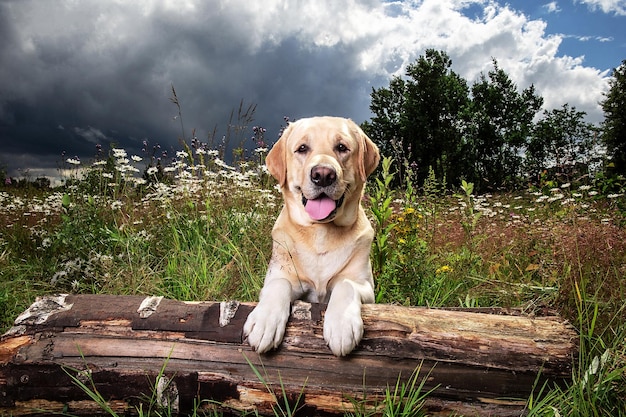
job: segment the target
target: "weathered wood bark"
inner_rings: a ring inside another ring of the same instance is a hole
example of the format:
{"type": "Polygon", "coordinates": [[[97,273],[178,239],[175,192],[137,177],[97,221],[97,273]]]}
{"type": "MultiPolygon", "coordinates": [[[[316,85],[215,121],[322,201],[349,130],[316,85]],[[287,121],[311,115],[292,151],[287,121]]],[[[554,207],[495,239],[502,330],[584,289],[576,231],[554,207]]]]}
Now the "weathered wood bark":
{"type": "Polygon", "coordinates": [[[322,334],[323,305],[294,303],[283,344],[277,352],[258,356],[242,339],[242,325],[255,304],[231,302],[188,303],[165,299],[128,296],[63,295],[40,299],[16,319],[15,327],[0,338],[0,414],[35,415],[39,410],[64,411],[80,415],[93,415],[99,410],[76,382],[80,381],[97,390],[115,411],[130,413],[151,398],[182,413],[190,412],[203,399],[202,407],[218,404],[228,410],[257,410],[262,414],[271,412],[277,398],[301,409],[301,415],[337,415],[352,409],[354,400],[373,408],[387,387],[394,388],[398,380],[407,381],[415,369],[419,369],[418,383],[425,377],[425,390],[433,390],[425,404],[431,415],[521,415],[526,400],[536,384],[564,382],[571,374],[571,365],[576,353],[576,334],[569,325],[557,316],[529,317],[518,312],[493,309],[467,311],[401,307],[388,305],[367,305],[363,307],[365,334],[360,346],[347,358],[335,358],[326,346],[322,334]]]}

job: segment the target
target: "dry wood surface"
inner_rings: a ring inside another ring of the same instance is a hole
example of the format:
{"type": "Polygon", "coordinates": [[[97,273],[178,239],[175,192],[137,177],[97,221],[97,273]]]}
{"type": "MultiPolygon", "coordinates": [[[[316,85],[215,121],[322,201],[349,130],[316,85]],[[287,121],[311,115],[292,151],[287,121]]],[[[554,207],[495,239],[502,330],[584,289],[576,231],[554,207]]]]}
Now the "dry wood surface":
{"type": "Polygon", "coordinates": [[[181,414],[190,413],[196,407],[219,407],[227,414],[256,410],[261,414],[274,415],[273,407],[287,403],[302,415],[341,415],[352,410],[355,403],[375,409],[388,387],[393,390],[398,381],[405,382],[419,369],[417,383],[424,381],[424,391],[430,390],[425,406],[430,415],[519,416],[531,391],[543,384],[562,384],[570,377],[573,361],[577,354],[577,334],[568,323],[556,315],[526,314],[514,309],[435,309],[386,305],[365,305],[362,312],[365,328],[364,339],[353,353],[345,358],[335,358],[323,340],[324,305],[295,302],[284,340],[279,350],[259,356],[242,339],[242,326],[255,303],[221,302],[182,302],[157,297],[90,295],[60,295],[41,298],[16,319],[15,326],[0,338],[0,415],[37,415],[40,410],[68,412],[77,415],[93,415],[101,411],[77,385],[77,380],[96,389],[115,411],[132,414],[140,405],[145,409],[150,400],[181,414]]]}

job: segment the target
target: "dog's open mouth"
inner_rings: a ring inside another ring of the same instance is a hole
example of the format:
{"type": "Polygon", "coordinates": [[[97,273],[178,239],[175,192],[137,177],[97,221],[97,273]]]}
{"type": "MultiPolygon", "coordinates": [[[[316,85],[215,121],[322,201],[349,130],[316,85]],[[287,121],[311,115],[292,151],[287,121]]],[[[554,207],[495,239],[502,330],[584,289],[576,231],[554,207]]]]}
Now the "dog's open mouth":
{"type": "Polygon", "coordinates": [[[306,211],[313,220],[322,221],[332,218],[336,213],[337,209],[340,208],[343,203],[345,194],[341,196],[338,200],[334,200],[325,194],[320,194],[316,199],[308,199],[302,194],[302,203],[304,206],[306,211]]]}

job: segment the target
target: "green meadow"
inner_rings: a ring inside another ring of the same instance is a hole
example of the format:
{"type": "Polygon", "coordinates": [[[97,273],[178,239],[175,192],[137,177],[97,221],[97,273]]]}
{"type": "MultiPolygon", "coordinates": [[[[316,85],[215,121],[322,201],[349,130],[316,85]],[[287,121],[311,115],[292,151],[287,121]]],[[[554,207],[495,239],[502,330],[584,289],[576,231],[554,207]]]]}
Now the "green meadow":
{"type": "MultiPolygon", "coordinates": [[[[578,182],[560,184],[550,183],[514,193],[475,195],[471,182],[451,190],[431,176],[420,185],[405,174],[402,186],[395,186],[400,164],[386,157],[377,172],[370,178],[363,202],[377,233],[371,252],[378,303],[440,307],[518,307],[530,314],[549,309],[568,319],[580,332],[580,357],[576,359],[569,387],[544,387],[540,396],[528,399],[528,414],[544,416],[626,416],[626,279],[626,198],[623,192],[608,194],[588,177],[578,182]]],[[[10,329],[13,319],[39,296],[52,293],[133,294],[156,295],[182,300],[225,300],[256,301],[271,252],[271,229],[282,204],[280,193],[262,164],[266,149],[259,149],[229,166],[216,152],[184,145],[170,164],[162,165],[146,155],[128,155],[124,149],[113,149],[90,165],[68,158],[64,185],[54,188],[37,186],[37,182],[0,187],[0,333],[10,329]]]]}

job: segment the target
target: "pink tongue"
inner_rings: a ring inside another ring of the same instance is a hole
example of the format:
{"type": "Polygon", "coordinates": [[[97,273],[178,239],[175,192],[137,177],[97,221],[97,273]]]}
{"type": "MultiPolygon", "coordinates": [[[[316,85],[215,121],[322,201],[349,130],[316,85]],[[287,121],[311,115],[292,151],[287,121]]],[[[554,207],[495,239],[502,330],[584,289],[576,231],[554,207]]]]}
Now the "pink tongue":
{"type": "Polygon", "coordinates": [[[308,200],[305,206],[305,209],[312,219],[317,220],[322,220],[326,218],[330,215],[332,211],[336,209],[336,202],[327,196],[324,195],[316,199],[308,200]]]}

